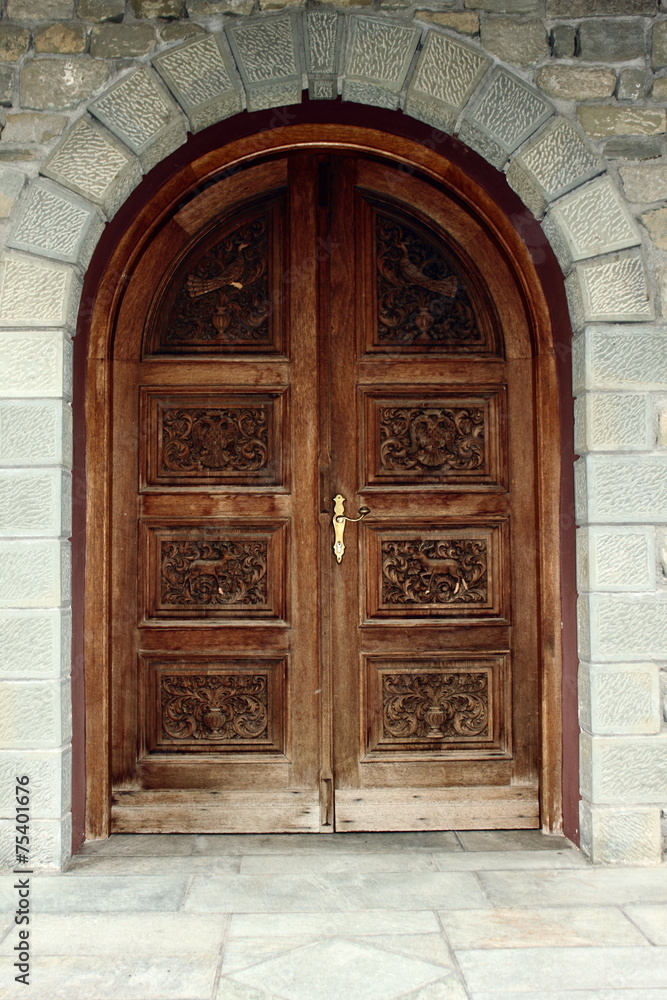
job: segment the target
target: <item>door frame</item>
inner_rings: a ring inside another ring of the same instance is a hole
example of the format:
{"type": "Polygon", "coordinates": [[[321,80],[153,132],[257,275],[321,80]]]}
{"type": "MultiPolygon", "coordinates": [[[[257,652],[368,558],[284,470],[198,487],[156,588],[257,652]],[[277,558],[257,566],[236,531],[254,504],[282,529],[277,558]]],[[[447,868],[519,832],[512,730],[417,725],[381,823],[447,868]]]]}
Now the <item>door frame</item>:
{"type": "MultiPolygon", "coordinates": [[[[104,258],[92,301],[84,294],[79,328],[87,333],[87,356],[81,357],[85,334],[79,339],[79,365],[86,389],[82,401],[85,427],[85,501],[81,502],[81,534],[85,536],[85,566],[83,573],[81,656],[85,672],[85,746],[86,772],[85,835],[92,839],[109,836],[111,793],[110,649],[115,628],[111,619],[109,506],[110,502],[112,349],[114,322],[127,278],[151,235],[190,194],[225,172],[273,155],[334,149],[381,157],[443,185],[485,226],[500,248],[522,292],[533,339],[536,411],[537,505],[539,544],[542,663],[539,698],[541,705],[540,811],[543,830],[560,831],[563,807],[562,772],[562,649],[561,562],[568,566],[567,592],[574,589],[572,558],[561,559],[561,530],[573,529],[561,515],[561,473],[569,483],[572,474],[561,468],[561,434],[559,422],[559,383],[555,345],[564,335],[553,327],[548,298],[527,245],[511,219],[487,190],[454,162],[426,144],[393,133],[359,125],[312,123],[283,125],[244,135],[224,145],[200,153],[171,175],[157,191],[154,186],[104,258]]],[[[461,146],[463,160],[474,155],[461,146]]],[[[176,151],[176,162],[183,162],[182,151],[176,151]]]]}

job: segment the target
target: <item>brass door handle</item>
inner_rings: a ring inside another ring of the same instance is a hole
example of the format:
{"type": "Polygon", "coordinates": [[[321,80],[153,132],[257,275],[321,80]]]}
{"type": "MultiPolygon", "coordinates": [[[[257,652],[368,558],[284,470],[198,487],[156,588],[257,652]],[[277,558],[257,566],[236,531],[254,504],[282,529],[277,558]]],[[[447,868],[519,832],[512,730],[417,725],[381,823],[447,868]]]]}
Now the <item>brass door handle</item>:
{"type": "Polygon", "coordinates": [[[338,563],[340,563],[345,551],[344,536],[345,524],[349,521],[359,521],[371,512],[367,506],[363,506],[359,508],[359,517],[353,518],[347,517],[344,512],[345,499],[341,494],[337,494],[333,499],[334,503],[334,514],[332,518],[332,522],[334,531],[334,541],[333,550],[338,563]]]}

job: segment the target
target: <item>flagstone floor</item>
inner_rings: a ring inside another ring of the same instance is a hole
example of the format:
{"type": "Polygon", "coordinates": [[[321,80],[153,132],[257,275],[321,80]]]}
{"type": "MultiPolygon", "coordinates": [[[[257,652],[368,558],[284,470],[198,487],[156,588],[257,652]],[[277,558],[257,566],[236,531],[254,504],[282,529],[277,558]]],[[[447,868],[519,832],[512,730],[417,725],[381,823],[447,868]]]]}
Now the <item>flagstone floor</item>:
{"type": "Polygon", "coordinates": [[[12,919],[17,895],[11,875],[0,886],[0,999],[42,1000],[426,1000],[667,1000],[667,864],[659,868],[592,868],[566,840],[529,831],[499,832],[248,836],[124,835],[86,844],[65,873],[32,875],[31,980],[29,988],[14,982],[12,965],[18,930],[12,919]]]}

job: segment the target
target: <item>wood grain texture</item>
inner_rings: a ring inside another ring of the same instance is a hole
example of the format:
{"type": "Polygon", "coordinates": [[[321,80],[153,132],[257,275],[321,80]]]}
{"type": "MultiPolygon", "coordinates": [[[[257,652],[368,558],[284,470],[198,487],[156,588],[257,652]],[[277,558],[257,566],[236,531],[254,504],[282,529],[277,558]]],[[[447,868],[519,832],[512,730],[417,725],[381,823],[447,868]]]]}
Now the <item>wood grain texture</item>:
{"type": "Polygon", "coordinates": [[[367,130],[303,126],[266,133],[266,148],[290,154],[262,163],[248,139],[204,157],[171,183],[141,216],[142,232],[121,241],[113,261],[130,279],[119,284],[111,270],[96,305],[89,368],[89,530],[99,526],[89,549],[87,623],[90,729],[89,831],[156,830],[412,829],[559,824],[559,659],[556,496],[558,477],[555,380],[546,310],[526,253],[501,214],[456,168],[414,144],[367,130]],[[208,299],[213,304],[196,315],[215,332],[198,336],[178,358],[163,352],[169,315],[208,299]],[[345,561],[337,566],[331,552],[331,496],[344,493],[350,517],[364,503],[373,510],[366,522],[347,525],[345,561]],[[241,663],[227,678],[252,676],[253,656],[281,665],[283,685],[221,681],[220,653],[241,663]],[[266,733],[264,712],[275,735],[262,751],[234,746],[234,723],[266,733]],[[449,333],[457,310],[481,337],[472,354],[449,333]],[[167,692],[137,664],[175,663],[167,692]],[[183,193],[232,163],[246,166],[183,201],[183,193]],[[158,706],[165,696],[173,716],[171,740],[160,727],[158,706]],[[254,322],[269,333],[245,354],[254,322]],[[258,272],[247,244],[253,233],[263,262],[258,272]],[[256,697],[249,717],[229,700],[256,697]],[[411,159],[420,169],[412,175],[391,166],[411,159]],[[369,149],[385,151],[383,164],[363,157],[369,149]],[[230,318],[236,316],[245,334],[235,341],[230,318]],[[105,768],[110,754],[113,807],[105,768]],[[390,346],[381,330],[399,331],[390,346]],[[264,292],[245,300],[259,280],[264,292]],[[441,329],[430,349],[428,332],[441,329]]]}

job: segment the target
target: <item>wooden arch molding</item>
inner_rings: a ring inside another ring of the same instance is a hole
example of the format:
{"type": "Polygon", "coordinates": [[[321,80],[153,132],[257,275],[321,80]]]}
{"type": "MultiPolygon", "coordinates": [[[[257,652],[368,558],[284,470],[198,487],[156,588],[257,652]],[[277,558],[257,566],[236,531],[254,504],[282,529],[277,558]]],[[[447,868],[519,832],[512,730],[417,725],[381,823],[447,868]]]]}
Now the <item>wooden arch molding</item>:
{"type": "MultiPolygon", "coordinates": [[[[576,836],[576,774],[572,788],[572,747],[563,791],[563,741],[571,743],[573,686],[570,678],[563,684],[562,622],[570,635],[565,645],[565,662],[572,664],[573,524],[570,511],[569,392],[566,381],[569,358],[565,349],[558,349],[569,333],[560,277],[556,293],[545,287],[545,267],[541,274],[520,230],[526,209],[515,216],[481,183],[455,162],[456,155],[445,155],[412,138],[360,124],[306,121],[243,135],[214,149],[200,149],[180,168],[190,143],[171,157],[170,173],[153,172],[163,182],[149,193],[144,181],[141,203],[135,199],[134,215],[98,248],[84,293],[75,360],[79,390],[74,406],[85,407],[85,446],[78,440],[78,537],[85,535],[85,569],[76,610],[81,626],[82,646],[75,661],[85,664],[85,837],[109,836],[111,793],[109,767],[111,748],[110,653],[115,627],[110,615],[110,547],[109,524],[112,466],[110,397],[114,324],[129,280],[151,238],[181,205],[222,176],[294,152],[345,151],[392,164],[448,192],[484,229],[501,254],[520,291],[531,338],[536,407],[537,515],[539,524],[540,690],[540,817],[543,830],[560,831],[564,812],[566,833],[576,836]],[[564,730],[562,713],[564,689],[571,703],[564,730]]],[[[537,255],[548,255],[548,278],[560,275],[545,243],[537,255]]],[[[463,147],[463,164],[480,160],[463,147]]],[[[79,543],[76,558],[83,569],[84,547],[79,543]]],[[[377,112],[376,122],[393,117],[390,113],[377,112]]],[[[447,153],[455,153],[457,144],[451,140],[447,153]]]]}

